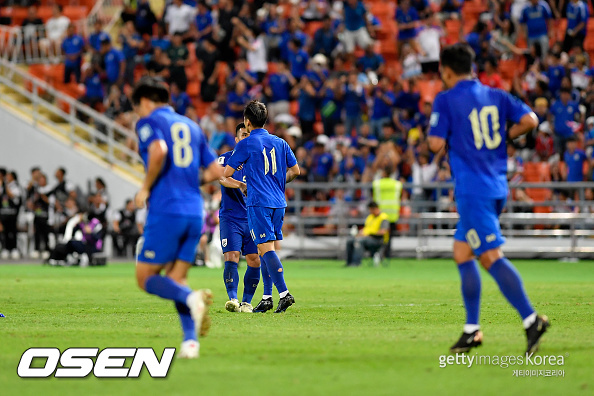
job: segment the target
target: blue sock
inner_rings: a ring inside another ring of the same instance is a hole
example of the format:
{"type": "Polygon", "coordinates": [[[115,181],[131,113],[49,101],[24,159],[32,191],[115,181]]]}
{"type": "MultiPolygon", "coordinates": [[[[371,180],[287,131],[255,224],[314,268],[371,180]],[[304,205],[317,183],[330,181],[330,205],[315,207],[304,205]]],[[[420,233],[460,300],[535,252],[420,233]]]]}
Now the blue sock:
{"type": "Polygon", "coordinates": [[[523,319],[535,312],[529,301],[524,289],[521,277],[511,262],[507,258],[503,257],[493,263],[489,270],[489,272],[493,277],[497,283],[502,293],[513,307],[515,308],[523,319]]]}
{"type": "Polygon", "coordinates": [[[247,268],[244,277],[244,291],[242,301],[244,302],[251,303],[252,300],[260,279],[260,269],[258,268],[247,266],[247,268]]]}
{"type": "Polygon", "coordinates": [[[225,284],[229,299],[237,299],[237,293],[239,280],[238,267],[238,263],[230,261],[225,261],[224,274],[223,272],[225,284]]]}
{"type": "Polygon", "coordinates": [[[190,311],[186,304],[182,304],[176,301],[175,306],[179,315],[184,337],[183,341],[193,340],[197,340],[197,335],[195,327],[195,323],[191,316],[190,311]]]}
{"type": "Polygon", "coordinates": [[[464,263],[458,264],[461,280],[461,290],[466,311],[466,324],[478,325],[479,321],[481,286],[481,280],[477,264],[473,259],[464,263]]]}
{"type": "Polygon", "coordinates": [[[273,284],[272,280],[268,272],[268,270],[266,262],[263,256],[260,256],[261,265],[260,266],[262,275],[263,287],[263,295],[266,296],[272,296],[273,284]]]}
{"type": "Polygon", "coordinates": [[[277,255],[276,252],[271,250],[263,255],[270,276],[279,293],[279,294],[284,292],[288,290],[288,289],[285,283],[283,267],[280,260],[277,255]]]}
{"type": "Polygon", "coordinates": [[[187,298],[192,291],[188,287],[182,286],[178,284],[170,278],[158,275],[153,275],[146,280],[145,289],[148,293],[156,295],[164,299],[168,299],[185,305],[187,298]]]}

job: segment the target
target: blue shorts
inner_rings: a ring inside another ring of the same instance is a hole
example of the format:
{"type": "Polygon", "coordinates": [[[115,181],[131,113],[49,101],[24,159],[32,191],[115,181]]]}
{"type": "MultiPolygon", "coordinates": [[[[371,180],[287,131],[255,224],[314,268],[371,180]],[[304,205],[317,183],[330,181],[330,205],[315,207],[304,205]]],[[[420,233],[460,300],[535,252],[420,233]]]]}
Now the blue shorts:
{"type": "Polygon", "coordinates": [[[144,230],[144,242],[138,257],[138,261],[147,263],[163,265],[174,261],[178,259],[184,261],[192,263],[195,259],[196,250],[200,240],[203,220],[201,216],[190,216],[163,214],[151,214],[149,210],[144,230]]]}
{"type": "Polygon", "coordinates": [[[258,250],[256,245],[252,239],[247,221],[237,219],[221,217],[220,220],[220,236],[223,253],[234,251],[239,251],[244,255],[253,254],[257,254],[258,250]]]}
{"type": "Polygon", "coordinates": [[[477,256],[489,250],[497,248],[505,243],[505,239],[502,235],[499,221],[499,217],[506,203],[506,198],[499,199],[485,198],[481,198],[463,195],[456,197],[457,209],[460,217],[454,237],[458,241],[467,242],[477,256]]]}
{"type": "Polygon", "coordinates": [[[276,208],[254,207],[249,206],[248,209],[248,223],[251,236],[256,245],[271,241],[279,240],[283,240],[282,229],[284,219],[285,208],[276,208]]]}

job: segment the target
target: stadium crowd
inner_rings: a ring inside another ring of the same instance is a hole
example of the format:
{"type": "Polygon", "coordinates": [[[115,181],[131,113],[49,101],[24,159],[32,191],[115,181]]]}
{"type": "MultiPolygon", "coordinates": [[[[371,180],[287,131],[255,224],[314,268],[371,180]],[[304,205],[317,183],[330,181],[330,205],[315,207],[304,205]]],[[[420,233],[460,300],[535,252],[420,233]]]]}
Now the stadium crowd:
{"type": "MultiPolygon", "coordinates": [[[[440,89],[438,58],[443,45],[466,40],[476,52],[476,75],[484,84],[505,89],[532,106],[541,123],[534,132],[508,144],[510,181],[592,181],[594,165],[594,68],[584,46],[588,36],[589,5],[582,0],[517,1],[399,0],[394,15],[372,14],[379,1],[338,0],[279,1],[207,0],[168,0],[164,10],[153,10],[148,0],[138,0],[125,6],[118,35],[109,35],[98,20],[90,37],[80,37],[56,7],[45,28],[60,40],[65,59],[65,81],[77,80],[87,88],[82,100],[125,126],[134,127],[129,96],[131,85],[143,74],[159,75],[171,84],[171,106],[200,124],[218,154],[231,150],[235,144],[233,130],[242,117],[243,104],[255,98],[266,102],[270,113],[270,129],[285,139],[295,151],[301,170],[300,182],[372,182],[388,170],[391,177],[416,184],[453,179],[445,157],[431,155],[426,142],[434,93],[440,89]],[[531,180],[524,169],[537,162],[544,164],[531,180]],[[471,4],[482,11],[471,18],[463,10],[471,4]]],[[[453,210],[451,190],[433,191],[416,188],[403,192],[403,200],[418,198],[435,201],[434,210],[453,210]]],[[[304,199],[334,199],[333,193],[312,190],[304,199]]],[[[23,28],[38,21],[33,6],[23,28]]],[[[534,198],[522,192],[515,198],[529,200],[534,198]]]]}

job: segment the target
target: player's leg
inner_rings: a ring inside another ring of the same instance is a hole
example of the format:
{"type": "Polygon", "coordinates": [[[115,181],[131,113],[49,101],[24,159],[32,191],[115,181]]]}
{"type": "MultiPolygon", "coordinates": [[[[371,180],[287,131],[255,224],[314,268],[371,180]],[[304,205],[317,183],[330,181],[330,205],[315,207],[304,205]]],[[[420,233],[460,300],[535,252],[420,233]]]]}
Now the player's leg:
{"type": "Polygon", "coordinates": [[[240,252],[242,245],[242,235],[238,227],[234,222],[223,219],[220,224],[220,231],[221,245],[225,261],[223,275],[225,286],[229,300],[225,305],[226,310],[230,312],[239,312],[239,308],[240,304],[237,297],[239,280],[238,265],[240,258],[240,252]]]}
{"type": "Polygon", "coordinates": [[[253,312],[258,313],[263,313],[273,308],[273,297],[272,299],[273,282],[268,272],[268,269],[262,256],[259,256],[260,262],[260,270],[262,275],[263,289],[263,295],[261,300],[253,310],[253,312]]]}
{"type": "Polygon", "coordinates": [[[467,352],[472,348],[482,344],[482,333],[480,330],[479,321],[481,286],[481,280],[477,264],[474,258],[474,253],[466,241],[458,240],[464,238],[464,229],[461,223],[458,223],[453,249],[453,256],[459,270],[461,282],[461,291],[466,312],[466,320],[461,337],[449,350],[453,353],[463,353],[467,352]]]}
{"type": "Polygon", "coordinates": [[[257,247],[251,238],[247,225],[246,223],[243,235],[242,253],[246,256],[247,268],[244,277],[244,291],[240,308],[240,312],[254,312],[251,303],[260,279],[260,259],[258,253],[257,247]]]}
{"type": "Polygon", "coordinates": [[[225,309],[230,312],[239,312],[238,289],[239,280],[238,265],[240,257],[240,251],[229,251],[224,253],[225,265],[223,274],[225,285],[229,299],[225,305],[225,309]]]}

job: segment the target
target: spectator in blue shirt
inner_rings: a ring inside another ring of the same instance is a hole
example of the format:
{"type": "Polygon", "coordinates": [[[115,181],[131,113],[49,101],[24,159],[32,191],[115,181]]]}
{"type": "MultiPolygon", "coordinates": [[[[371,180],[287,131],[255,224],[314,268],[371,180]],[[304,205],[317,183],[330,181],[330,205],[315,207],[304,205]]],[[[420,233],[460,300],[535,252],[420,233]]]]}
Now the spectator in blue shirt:
{"type": "Polygon", "coordinates": [[[226,118],[231,118],[237,121],[243,118],[243,111],[246,103],[250,100],[249,96],[247,92],[246,84],[244,80],[238,80],[235,86],[235,89],[228,93],[227,98],[227,107],[225,115],[226,118]]]}
{"type": "Polygon", "coordinates": [[[213,23],[213,19],[211,13],[210,7],[203,1],[199,1],[198,6],[198,11],[196,17],[197,38],[198,43],[205,39],[212,37],[213,23]]]}
{"type": "Polygon", "coordinates": [[[365,170],[365,162],[359,156],[356,147],[351,147],[347,149],[347,153],[341,161],[339,165],[339,174],[342,180],[340,181],[351,181],[360,182],[363,174],[365,170]]]}
{"type": "MultiPolygon", "coordinates": [[[[298,48],[301,48],[305,46],[308,40],[308,36],[301,30],[301,25],[300,19],[294,18],[289,20],[288,25],[280,35],[280,40],[278,45],[279,49],[279,55],[281,59],[289,61],[289,50],[290,42],[294,40],[294,39],[298,39],[300,43],[298,48]]],[[[281,31],[283,28],[280,28],[281,31]]]]}
{"type": "Polygon", "coordinates": [[[586,148],[586,151],[589,157],[592,157],[592,154],[594,154],[594,116],[591,116],[586,119],[585,128],[584,140],[584,144],[586,148]]]}
{"type": "Polygon", "coordinates": [[[372,92],[373,96],[373,106],[370,123],[371,131],[372,135],[381,138],[382,136],[383,125],[391,120],[392,112],[392,108],[395,102],[396,98],[390,87],[390,82],[388,77],[385,76],[380,79],[378,86],[374,88],[372,92]]]}
{"type": "Polygon", "coordinates": [[[82,53],[85,46],[85,41],[81,36],[75,33],[74,25],[70,24],[68,28],[67,35],[62,43],[62,50],[65,56],[64,64],[65,68],[64,77],[64,83],[70,83],[72,74],[74,74],[76,83],[79,83],[81,78],[81,67],[82,53]]]}
{"type": "Polygon", "coordinates": [[[295,79],[299,80],[306,73],[309,60],[309,55],[302,49],[302,45],[300,39],[295,38],[290,41],[289,46],[289,50],[288,57],[291,70],[291,73],[295,79]]]}
{"type": "Polygon", "coordinates": [[[94,23],[94,32],[89,35],[88,39],[88,43],[90,50],[94,53],[99,53],[101,49],[101,41],[107,38],[109,39],[109,34],[103,31],[103,27],[101,22],[99,18],[97,18],[94,23]]]}
{"type": "Polygon", "coordinates": [[[101,81],[100,70],[97,64],[93,64],[85,71],[84,75],[85,95],[78,99],[83,103],[91,107],[95,108],[98,104],[103,102],[104,98],[104,91],[103,86],[101,81]]]}
{"type": "Polygon", "coordinates": [[[136,65],[136,58],[138,51],[143,45],[141,36],[136,32],[132,21],[128,21],[121,30],[118,40],[122,46],[122,50],[126,64],[124,75],[124,81],[130,85],[134,85],[134,72],[136,65]]]}
{"type": "Polygon", "coordinates": [[[291,89],[298,83],[289,71],[286,63],[281,61],[277,63],[277,71],[270,74],[264,84],[264,92],[268,99],[267,107],[269,118],[272,122],[278,114],[289,114],[290,110],[291,89]]]}
{"type": "Polygon", "coordinates": [[[353,54],[356,45],[362,48],[366,48],[373,43],[368,30],[368,26],[369,22],[367,18],[367,12],[361,0],[346,0],[344,3],[344,30],[342,40],[345,50],[347,54],[353,54]]]}
{"type": "Polygon", "coordinates": [[[316,141],[314,145],[313,151],[311,171],[312,180],[309,181],[318,182],[324,182],[329,181],[331,175],[333,170],[334,162],[334,158],[330,153],[326,152],[324,143],[320,141],[316,141]]]}
{"type": "Polygon", "coordinates": [[[372,71],[378,74],[382,74],[384,70],[384,58],[379,54],[375,53],[373,49],[373,45],[371,45],[366,48],[363,56],[359,58],[357,62],[357,66],[361,72],[368,73],[366,72],[372,71]]]}
{"type": "Polygon", "coordinates": [[[523,25],[529,48],[533,46],[535,42],[540,44],[541,52],[543,58],[547,56],[549,48],[549,30],[552,30],[552,13],[548,4],[543,0],[530,0],[530,4],[525,7],[519,22],[523,25]]]}
{"type": "Polygon", "coordinates": [[[334,136],[336,127],[341,121],[342,110],[343,106],[342,95],[339,86],[339,79],[332,77],[325,81],[318,95],[320,99],[320,111],[325,135],[330,136],[334,136]]]}
{"type": "Polygon", "coordinates": [[[122,52],[112,47],[111,41],[108,37],[101,42],[102,46],[101,45],[102,62],[108,87],[114,84],[121,84],[125,68],[125,59],[122,52]]]}
{"type": "Polygon", "coordinates": [[[577,137],[571,136],[567,141],[567,149],[563,157],[566,165],[567,173],[566,178],[567,182],[580,182],[584,181],[584,163],[588,163],[586,153],[585,155],[584,151],[577,148],[577,137]]]}
{"type": "Polygon", "coordinates": [[[334,30],[332,28],[332,19],[328,15],[323,18],[323,22],[322,27],[317,30],[314,35],[313,44],[313,54],[322,54],[331,59],[331,56],[338,44],[338,40],[334,30]]]}
{"type": "Polygon", "coordinates": [[[151,46],[154,48],[160,48],[165,54],[171,45],[171,41],[166,37],[165,33],[165,29],[163,25],[158,25],[157,30],[157,36],[151,39],[151,46]]]}
{"type": "Polygon", "coordinates": [[[560,55],[556,53],[551,53],[549,56],[549,65],[546,74],[549,80],[548,85],[550,91],[555,97],[559,92],[560,87],[561,89],[561,82],[565,74],[565,68],[560,63],[560,55]]]}
{"type": "Polygon", "coordinates": [[[574,136],[574,132],[571,126],[571,123],[576,121],[580,115],[578,103],[570,101],[571,95],[571,91],[566,88],[562,88],[560,92],[560,100],[555,101],[552,105],[550,115],[554,119],[553,123],[554,127],[555,148],[558,153],[562,154],[564,153],[566,144],[569,139],[574,136]]]}
{"type": "Polygon", "coordinates": [[[292,95],[298,99],[299,109],[297,114],[302,132],[302,141],[308,141],[315,135],[314,124],[316,119],[317,97],[316,91],[313,85],[306,76],[303,76],[298,84],[293,88],[292,95]]]}
{"type": "Polygon", "coordinates": [[[171,105],[177,113],[181,115],[185,115],[187,109],[191,104],[190,98],[186,92],[181,92],[179,88],[175,82],[172,82],[170,86],[171,95],[170,102],[171,105]]]}
{"type": "Polygon", "coordinates": [[[418,14],[420,19],[423,20],[430,16],[432,13],[431,9],[430,9],[428,0],[411,0],[410,5],[412,6],[411,7],[415,8],[418,14]]]}
{"type": "Polygon", "coordinates": [[[587,31],[587,23],[589,15],[588,5],[582,0],[571,0],[568,4],[566,9],[567,17],[567,29],[563,44],[563,51],[568,52],[575,47],[583,47],[584,42],[587,31]]]}
{"type": "Polygon", "coordinates": [[[362,84],[358,80],[358,73],[353,71],[348,75],[348,79],[343,89],[344,95],[345,125],[347,136],[350,136],[354,127],[358,136],[359,135],[362,121],[361,117],[363,108],[366,104],[365,92],[362,84]]]}
{"type": "Polygon", "coordinates": [[[405,44],[410,42],[416,38],[417,32],[417,28],[420,19],[416,9],[410,6],[410,0],[401,0],[395,14],[395,19],[398,24],[398,45],[399,49],[405,44]]]}
{"type": "Polygon", "coordinates": [[[136,30],[139,34],[144,35],[153,36],[153,26],[157,21],[156,17],[151,8],[148,0],[138,0],[137,7],[134,19],[134,25],[136,30]]]}

